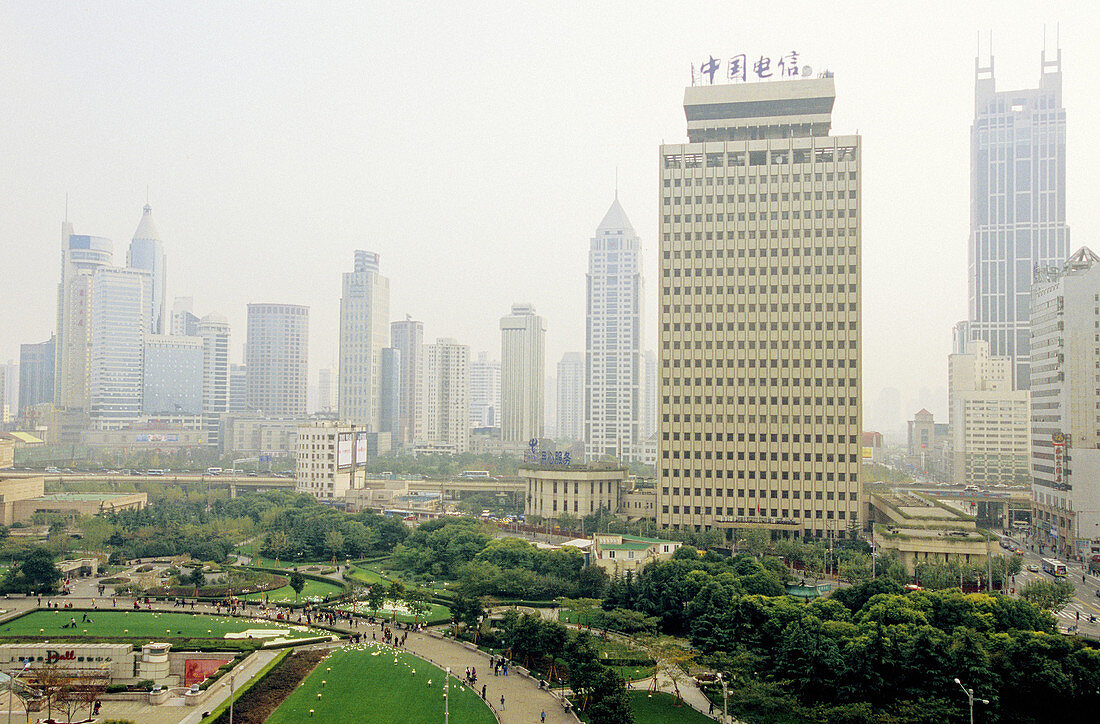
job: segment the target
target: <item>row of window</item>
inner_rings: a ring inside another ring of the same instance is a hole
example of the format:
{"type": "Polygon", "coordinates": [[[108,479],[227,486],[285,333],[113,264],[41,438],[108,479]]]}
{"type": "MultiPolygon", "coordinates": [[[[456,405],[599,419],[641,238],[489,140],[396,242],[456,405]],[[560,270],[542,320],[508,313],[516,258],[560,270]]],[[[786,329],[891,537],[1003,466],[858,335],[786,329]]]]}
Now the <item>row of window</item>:
{"type": "MultiPolygon", "coordinates": [[[[834,511],[830,510],[826,511],[805,509],[804,513],[798,509],[770,509],[770,516],[767,509],[737,508],[736,515],[752,517],[756,515],[774,518],[803,518],[834,519],[834,511]]],[[[687,506],[671,505],[671,514],[676,515],[681,514],[681,506],[685,515],[712,515],[712,510],[710,506],[687,506]]],[[[847,519],[847,511],[842,510],[836,512],[836,519],[847,519]]],[[[734,515],[734,507],[725,507],[725,515],[734,515]]],[[[722,515],[722,509],[715,507],[713,515],[722,515]]],[[[668,514],[670,506],[662,505],[662,512],[668,514]]],[[[855,510],[852,518],[856,517],[855,510]]]]}

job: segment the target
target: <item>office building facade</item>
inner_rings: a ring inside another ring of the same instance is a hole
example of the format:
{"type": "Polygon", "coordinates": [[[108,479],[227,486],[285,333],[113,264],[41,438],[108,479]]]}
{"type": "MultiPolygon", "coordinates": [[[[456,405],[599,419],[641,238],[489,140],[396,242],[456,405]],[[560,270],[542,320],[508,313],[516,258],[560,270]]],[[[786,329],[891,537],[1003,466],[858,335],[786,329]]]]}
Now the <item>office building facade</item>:
{"type": "Polygon", "coordinates": [[[148,328],[149,298],[152,280],[146,271],[127,268],[99,267],[91,277],[89,371],[89,412],[95,427],[102,430],[117,429],[141,415],[143,399],[143,342],[148,328]]]}
{"type": "Polygon", "coordinates": [[[585,390],[585,356],[577,352],[566,352],[557,364],[556,375],[556,384],[557,416],[556,435],[558,439],[583,440],[585,419],[584,412],[585,390]]]}
{"type": "Polygon", "coordinates": [[[306,410],[308,355],[309,308],[298,304],[248,304],[247,313],[246,375],[245,405],[249,411],[260,411],[269,416],[305,416],[306,410]]]}
{"type": "Polygon", "coordinates": [[[406,445],[422,438],[421,423],[422,419],[423,351],[423,339],[424,331],[423,322],[417,321],[406,315],[406,319],[392,322],[390,327],[391,333],[390,344],[400,352],[402,363],[400,390],[399,428],[393,437],[394,445],[406,445]]]}
{"type": "Polygon", "coordinates": [[[501,408],[501,362],[489,359],[487,352],[479,352],[477,359],[470,362],[470,423],[472,428],[499,428],[501,424],[500,420],[501,408]]]}
{"type": "Polygon", "coordinates": [[[43,403],[52,403],[54,399],[54,385],[56,338],[52,334],[50,339],[41,343],[20,345],[18,416],[23,417],[23,409],[43,403]]]}
{"type": "Polygon", "coordinates": [[[230,328],[226,318],[218,314],[208,314],[200,320],[196,326],[197,335],[202,341],[203,358],[202,367],[202,399],[201,408],[203,429],[206,435],[206,444],[211,447],[218,446],[221,416],[229,412],[229,391],[230,387],[229,358],[230,328]]]}
{"type": "Polygon", "coordinates": [[[1062,98],[1061,49],[1052,61],[1042,54],[1039,89],[997,91],[992,57],[987,67],[975,62],[975,116],[971,131],[971,225],[968,266],[969,338],[987,341],[992,356],[1011,358],[1014,389],[1029,389],[1029,310],[1032,276],[1037,267],[1059,266],[1069,255],[1069,231],[1066,221],[1066,121],[1062,98]]]}
{"type": "Polygon", "coordinates": [[[1031,465],[1032,525],[1036,539],[1060,556],[1089,559],[1100,551],[1100,366],[1100,257],[1084,247],[1072,255],[1062,266],[1040,269],[1031,293],[1031,465]]]}
{"type": "Polygon", "coordinates": [[[686,88],[684,104],[690,142],[660,146],[659,295],[658,523],[663,528],[724,531],[727,540],[736,540],[736,530],[752,528],[791,538],[852,537],[861,526],[859,466],[861,425],[860,232],[861,137],[854,135],[829,135],[835,94],[832,76],[819,78],[686,88]]]}
{"type": "Polygon", "coordinates": [[[142,357],[142,414],[147,415],[198,415],[202,413],[203,391],[203,365],[204,359],[203,338],[192,336],[160,335],[147,333],[143,336],[142,357]]]}
{"type": "Polygon", "coordinates": [[[470,356],[469,347],[449,338],[439,338],[436,343],[423,346],[423,368],[422,399],[420,407],[423,416],[420,425],[421,437],[417,442],[437,451],[458,454],[466,452],[470,444],[469,403],[469,378],[470,356]]]}
{"type": "Polygon", "coordinates": [[[644,416],[643,294],[644,284],[641,272],[640,240],[616,197],[590,242],[587,282],[585,382],[585,426],[586,458],[591,461],[605,459],[630,461],[641,460],[644,416]]]}
{"type": "Polygon", "coordinates": [[[373,252],[359,250],[355,252],[353,272],[343,274],[343,288],[340,310],[338,409],[342,421],[364,426],[374,433],[381,429],[382,350],[389,345],[389,279],[379,274],[379,255],[373,252]]]}
{"type": "Polygon", "coordinates": [[[113,258],[113,248],[111,240],[101,237],[74,234],[72,223],[65,221],[62,226],[61,278],[58,289],[57,332],[55,355],[55,403],[59,409],[87,414],[89,402],[89,352],[91,325],[91,287],[92,275],[96,269],[110,266],[113,258]]]}
{"type": "Polygon", "coordinates": [[[545,323],[536,313],[532,304],[513,304],[511,314],[500,319],[501,341],[501,436],[505,445],[526,444],[529,440],[542,437],[544,433],[545,353],[545,323]]]}
{"type": "Polygon", "coordinates": [[[146,312],[147,332],[154,334],[163,334],[169,331],[166,326],[166,256],[163,243],[153,222],[151,205],[145,204],[142,217],[132,239],[127,256],[127,267],[147,272],[150,280],[150,295],[147,301],[148,308],[146,312]]]}

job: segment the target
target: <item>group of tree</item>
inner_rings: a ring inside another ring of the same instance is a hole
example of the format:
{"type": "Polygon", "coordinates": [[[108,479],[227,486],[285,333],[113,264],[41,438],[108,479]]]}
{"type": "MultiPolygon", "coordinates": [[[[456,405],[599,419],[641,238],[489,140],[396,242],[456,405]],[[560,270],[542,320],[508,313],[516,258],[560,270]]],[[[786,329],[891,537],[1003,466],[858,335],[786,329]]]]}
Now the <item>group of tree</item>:
{"type": "Polygon", "coordinates": [[[265,517],[267,531],[260,548],[264,556],[285,561],[314,561],[332,559],[360,558],[388,553],[408,535],[408,529],[400,519],[369,512],[350,514],[318,504],[312,496],[303,494],[290,497],[289,505],[283,505],[265,517]]]}
{"type": "Polygon", "coordinates": [[[491,595],[500,597],[547,600],[562,596],[601,596],[608,583],[607,575],[598,567],[585,567],[583,555],[578,549],[568,547],[552,550],[543,549],[517,538],[494,538],[498,530],[474,518],[447,517],[423,523],[402,543],[393,549],[393,565],[398,569],[424,577],[458,581],[458,590],[469,596],[491,595]]]}
{"type": "Polygon", "coordinates": [[[725,672],[738,685],[733,701],[764,708],[780,705],[808,720],[879,722],[957,720],[967,704],[953,679],[958,678],[989,702],[982,714],[989,721],[1045,721],[1054,710],[1084,715],[1100,706],[1100,651],[1081,641],[1057,635],[1050,611],[1058,609],[1061,592],[1041,590],[1029,596],[1043,605],[999,594],[963,593],[959,588],[906,592],[901,583],[887,576],[838,590],[829,597],[806,602],[782,594],[783,573],[770,563],[744,554],[723,560],[690,552],[666,562],[649,564],[638,576],[625,576],[613,581],[604,607],[629,609],[658,619],[663,632],[686,636],[705,663],[725,672]]]}
{"type": "Polygon", "coordinates": [[[9,569],[0,585],[0,593],[20,593],[32,595],[50,595],[57,592],[61,574],[50,551],[45,548],[34,548],[27,552],[24,558],[9,569]]]}

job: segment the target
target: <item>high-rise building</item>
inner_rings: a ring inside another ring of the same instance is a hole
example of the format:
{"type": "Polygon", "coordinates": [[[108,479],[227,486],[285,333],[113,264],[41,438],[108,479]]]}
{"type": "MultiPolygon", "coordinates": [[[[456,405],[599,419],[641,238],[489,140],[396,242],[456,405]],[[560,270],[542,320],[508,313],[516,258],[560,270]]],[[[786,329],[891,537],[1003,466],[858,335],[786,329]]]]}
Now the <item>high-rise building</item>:
{"type": "Polygon", "coordinates": [[[89,411],[97,429],[111,429],[128,424],[142,413],[143,391],[143,339],[148,327],[149,299],[151,280],[147,271],[129,268],[98,267],[91,279],[89,385],[89,411]]]}
{"type": "Polygon", "coordinates": [[[61,278],[58,290],[57,329],[54,384],[56,406],[63,410],[88,413],[91,282],[93,272],[98,268],[111,266],[112,260],[112,242],[107,238],[73,234],[73,225],[66,220],[62,226],[62,245],[61,278]]]}
{"type": "Polygon", "coordinates": [[[968,273],[969,301],[969,338],[988,341],[991,356],[1011,358],[1014,389],[1029,389],[1029,305],[1034,268],[1060,265],[1069,253],[1069,231],[1066,221],[1066,120],[1062,100],[1061,49],[1052,61],[1043,51],[1038,89],[996,91],[992,56],[987,67],[975,62],[975,116],[971,131],[971,224],[968,273]]]}
{"type": "Polygon", "coordinates": [[[413,320],[406,314],[406,319],[392,322],[390,344],[400,352],[402,363],[400,391],[399,429],[393,437],[395,444],[408,444],[423,438],[421,424],[423,413],[422,409],[423,361],[423,341],[424,329],[423,322],[413,320]]]}
{"type": "Polygon", "coordinates": [[[557,365],[556,378],[557,421],[556,434],[559,439],[582,440],[584,431],[585,369],[584,355],[577,352],[566,352],[557,365]]]}
{"type": "Polygon", "coordinates": [[[500,427],[501,398],[501,362],[488,359],[488,352],[478,352],[478,358],[470,363],[470,423],[473,428],[481,428],[500,427]]]}
{"type": "Polygon", "coordinates": [[[142,361],[142,415],[198,415],[202,413],[203,371],[203,338],[193,336],[159,335],[146,333],[143,338],[142,361]]]}
{"type": "Polygon", "coordinates": [[[657,519],[661,527],[684,530],[719,529],[734,541],[736,528],[764,529],[783,537],[852,537],[860,527],[861,359],[860,314],[861,241],[860,232],[861,138],[857,135],[829,135],[835,94],[833,77],[686,88],[684,106],[690,143],[661,145],[659,224],[660,393],[657,519]]]}
{"type": "Polygon", "coordinates": [[[202,341],[203,356],[202,369],[202,423],[208,446],[215,447],[219,444],[220,421],[222,416],[229,411],[230,374],[229,369],[229,339],[230,333],[228,321],[224,316],[217,314],[208,314],[200,320],[196,326],[197,335],[202,341]]]}
{"type": "Polygon", "coordinates": [[[949,355],[949,482],[970,484],[985,487],[1002,484],[1023,485],[1029,481],[1029,394],[1027,390],[1014,390],[1012,386],[1013,366],[1012,358],[1006,356],[996,357],[990,354],[988,341],[978,339],[968,341],[966,353],[949,355]]]}
{"type": "Polygon", "coordinates": [[[150,298],[146,301],[149,307],[146,313],[147,331],[154,334],[162,334],[166,331],[166,257],[163,244],[153,222],[151,206],[147,203],[143,209],[143,214],[130,245],[127,257],[127,267],[146,271],[150,278],[150,298]]]}
{"type": "Polygon", "coordinates": [[[1030,309],[1031,329],[1031,458],[1032,524],[1037,540],[1061,556],[1088,559],[1100,552],[1100,417],[1100,387],[1097,383],[1100,354],[1095,338],[1100,327],[1100,258],[1086,247],[1075,252],[1062,266],[1038,270],[1032,292],[1030,309]]]}
{"type": "Polygon", "coordinates": [[[199,317],[193,313],[194,297],[175,297],[171,311],[170,330],[171,335],[197,336],[199,317]]]}
{"type": "Polygon", "coordinates": [[[54,402],[54,383],[56,338],[52,336],[48,341],[35,344],[24,344],[20,346],[18,415],[22,416],[23,409],[41,403],[54,402]]]}
{"type": "Polygon", "coordinates": [[[243,364],[231,364],[229,366],[229,407],[228,412],[233,413],[251,412],[247,402],[247,367],[243,364]]]}
{"type": "Polygon", "coordinates": [[[659,369],[656,352],[648,349],[645,354],[645,381],[643,438],[647,440],[653,436],[657,429],[658,389],[658,373],[659,369]]]}
{"type": "Polygon", "coordinates": [[[366,426],[373,432],[379,432],[381,423],[380,394],[382,349],[388,346],[389,304],[389,279],[379,274],[379,254],[358,249],[354,256],[354,270],[343,275],[343,290],[340,309],[340,341],[338,403],[340,420],[366,426]]]}
{"type": "Polygon", "coordinates": [[[514,304],[510,315],[501,318],[500,323],[502,345],[501,380],[501,437],[505,444],[526,444],[530,439],[543,437],[544,431],[545,324],[531,304],[514,304]]]}
{"type": "Polygon", "coordinates": [[[331,368],[322,368],[318,370],[318,411],[323,413],[334,412],[337,408],[336,383],[336,379],[331,368]]]}
{"type": "Polygon", "coordinates": [[[469,347],[449,338],[439,338],[436,343],[423,346],[422,421],[420,425],[422,436],[416,443],[426,445],[435,450],[459,454],[469,450],[470,435],[469,412],[469,347]]]}
{"type": "Polygon", "coordinates": [[[302,416],[306,414],[309,308],[305,306],[285,304],[249,304],[247,310],[246,379],[246,406],[249,410],[260,411],[269,416],[302,416]]]}
{"type": "Polygon", "coordinates": [[[381,361],[379,398],[379,416],[380,424],[378,432],[389,433],[391,442],[393,436],[400,428],[400,391],[402,364],[400,351],[393,347],[384,347],[381,351],[381,361]]]}
{"type": "Polygon", "coordinates": [[[587,459],[640,460],[642,452],[644,413],[643,299],[644,285],[641,271],[640,240],[616,196],[590,242],[587,293],[585,381],[585,438],[587,459]]]}

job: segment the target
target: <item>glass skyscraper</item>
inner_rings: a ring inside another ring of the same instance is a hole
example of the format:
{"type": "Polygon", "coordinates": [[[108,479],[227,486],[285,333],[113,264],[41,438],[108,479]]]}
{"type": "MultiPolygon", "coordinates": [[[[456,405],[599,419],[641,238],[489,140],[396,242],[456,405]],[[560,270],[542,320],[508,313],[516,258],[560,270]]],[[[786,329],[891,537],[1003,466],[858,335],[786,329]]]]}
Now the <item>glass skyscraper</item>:
{"type": "Polygon", "coordinates": [[[1030,348],[1029,307],[1032,281],[1036,269],[1060,265],[1069,256],[1069,230],[1066,224],[1066,172],[1065,111],[1062,105],[1061,50],[1053,61],[1043,51],[1038,89],[996,91],[992,58],[984,68],[976,60],[975,117],[971,132],[971,226],[968,267],[969,337],[988,341],[991,355],[1011,357],[1015,389],[1029,389],[1030,348]]]}

